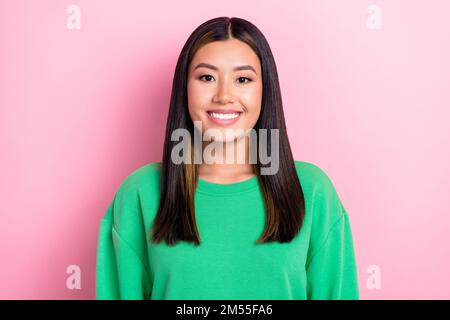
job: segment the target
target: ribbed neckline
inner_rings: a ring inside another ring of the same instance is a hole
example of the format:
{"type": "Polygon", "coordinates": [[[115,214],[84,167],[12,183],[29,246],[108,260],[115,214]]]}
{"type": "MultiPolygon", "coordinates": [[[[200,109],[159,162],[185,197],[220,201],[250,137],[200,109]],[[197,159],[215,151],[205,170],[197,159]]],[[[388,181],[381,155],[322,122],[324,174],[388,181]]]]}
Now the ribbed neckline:
{"type": "Polygon", "coordinates": [[[247,179],[239,182],[227,184],[215,183],[204,180],[200,178],[198,179],[197,188],[196,190],[201,193],[221,195],[230,194],[234,194],[255,189],[259,186],[258,179],[257,175],[247,179]]]}

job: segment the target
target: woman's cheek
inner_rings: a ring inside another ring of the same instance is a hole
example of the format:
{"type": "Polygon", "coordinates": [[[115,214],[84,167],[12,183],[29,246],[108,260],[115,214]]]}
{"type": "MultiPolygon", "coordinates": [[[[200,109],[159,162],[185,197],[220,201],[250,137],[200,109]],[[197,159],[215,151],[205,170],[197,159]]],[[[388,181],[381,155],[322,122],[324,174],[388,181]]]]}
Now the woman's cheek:
{"type": "Polygon", "coordinates": [[[198,115],[202,105],[202,101],[200,100],[201,94],[199,94],[197,89],[195,87],[191,86],[188,91],[188,103],[191,116],[194,120],[198,120],[198,115]]]}
{"type": "Polygon", "coordinates": [[[189,99],[192,103],[192,105],[197,109],[201,109],[202,107],[200,106],[204,106],[208,100],[209,94],[210,94],[208,90],[204,88],[202,88],[198,86],[193,86],[192,89],[190,93],[190,99],[189,99]]]}
{"type": "Polygon", "coordinates": [[[261,97],[253,93],[246,98],[245,103],[244,105],[248,108],[248,112],[252,114],[253,116],[255,113],[259,113],[261,106],[261,97]]]}

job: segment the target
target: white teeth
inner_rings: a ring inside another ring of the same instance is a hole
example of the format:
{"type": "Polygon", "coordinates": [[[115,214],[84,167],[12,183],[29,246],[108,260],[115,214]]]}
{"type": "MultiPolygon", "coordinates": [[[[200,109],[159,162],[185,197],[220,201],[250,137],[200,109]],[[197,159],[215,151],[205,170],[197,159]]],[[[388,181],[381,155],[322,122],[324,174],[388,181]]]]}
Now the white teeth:
{"type": "Polygon", "coordinates": [[[210,114],[212,117],[224,120],[233,119],[238,117],[239,115],[239,113],[222,114],[220,113],[209,112],[209,116],[210,114]]]}

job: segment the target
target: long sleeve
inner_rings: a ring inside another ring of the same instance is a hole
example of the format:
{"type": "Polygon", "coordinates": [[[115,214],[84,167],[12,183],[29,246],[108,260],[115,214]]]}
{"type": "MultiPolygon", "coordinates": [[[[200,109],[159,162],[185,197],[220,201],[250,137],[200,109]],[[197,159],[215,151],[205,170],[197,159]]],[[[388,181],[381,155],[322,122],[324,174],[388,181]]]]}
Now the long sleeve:
{"type": "Polygon", "coordinates": [[[308,299],[321,300],[355,300],[359,299],[357,272],[351,229],[348,215],[342,207],[342,214],[339,220],[332,225],[325,239],[325,241],[310,258],[306,266],[308,299]]]}
{"type": "Polygon", "coordinates": [[[96,298],[100,300],[126,299],[141,300],[148,299],[151,292],[150,277],[146,261],[144,240],[136,241],[137,237],[142,236],[142,226],[137,218],[140,217],[138,197],[136,192],[132,190],[118,193],[107,209],[106,213],[100,223],[100,227],[98,237],[97,258],[96,263],[96,298]]]}

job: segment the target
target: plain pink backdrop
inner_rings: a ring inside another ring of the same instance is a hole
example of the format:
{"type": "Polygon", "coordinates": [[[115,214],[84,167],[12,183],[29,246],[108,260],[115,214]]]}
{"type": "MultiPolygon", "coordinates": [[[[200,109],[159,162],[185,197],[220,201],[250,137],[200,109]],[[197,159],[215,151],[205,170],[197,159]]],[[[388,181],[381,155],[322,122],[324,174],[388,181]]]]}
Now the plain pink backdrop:
{"type": "Polygon", "coordinates": [[[99,222],[119,185],[128,174],[147,163],[160,160],[172,79],[177,57],[188,36],[200,23],[218,16],[242,17],[256,24],[268,39],[277,63],[289,136],[295,159],[315,163],[330,176],[350,216],[359,271],[361,299],[450,299],[450,125],[450,6],[448,1],[281,1],[267,0],[214,2],[210,1],[32,1],[0,0],[0,19],[0,299],[95,299],[95,263],[99,222]],[[68,30],[66,8],[72,4],[81,7],[81,30],[68,30]],[[68,265],[78,265],[81,269],[81,290],[71,290],[66,287],[68,265]],[[367,9],[373,3],[381,8],[381,30],[367,28],[367,9]],[[370,265],[380,266],[381,289],[370,289],[366,284],[370,265]]]}

